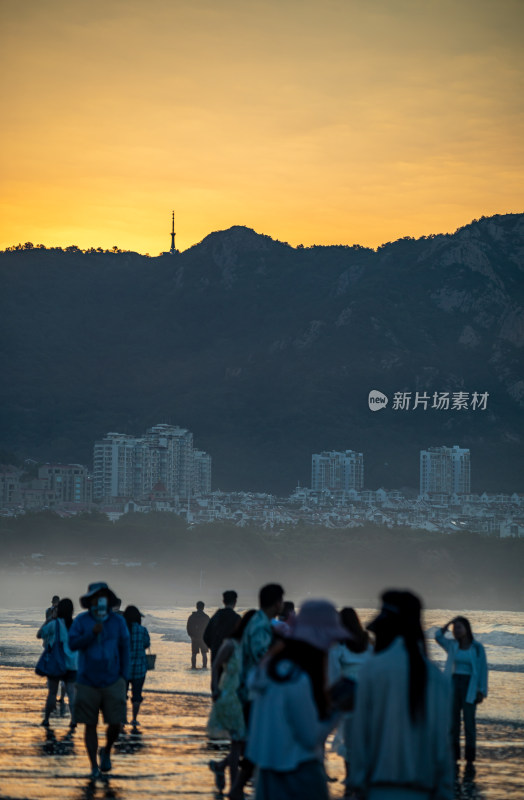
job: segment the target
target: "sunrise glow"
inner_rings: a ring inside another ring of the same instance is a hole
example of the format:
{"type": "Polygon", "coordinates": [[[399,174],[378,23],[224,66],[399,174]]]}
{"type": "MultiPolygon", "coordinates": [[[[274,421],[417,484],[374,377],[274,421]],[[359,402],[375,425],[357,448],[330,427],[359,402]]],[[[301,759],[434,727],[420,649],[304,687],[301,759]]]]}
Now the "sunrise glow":
{"type": "Polygon", "coordinates": [[[359,244],[374,246],[395,238],[450,231],[482,215],[522,211],[523,162],[522,41],[524,8],[520,0],[372,0],[222,0],[99,0],[70,3],[62,0],[3,0],[0,6],[3,122],[0,135],[2,193],[0,247],[31,241],[49,246],[120,247],[154,255],[169,248],[172,207],[177,213],[177,248],[184,250],[215,230],[243,224],[291,244],[359,244]]]}

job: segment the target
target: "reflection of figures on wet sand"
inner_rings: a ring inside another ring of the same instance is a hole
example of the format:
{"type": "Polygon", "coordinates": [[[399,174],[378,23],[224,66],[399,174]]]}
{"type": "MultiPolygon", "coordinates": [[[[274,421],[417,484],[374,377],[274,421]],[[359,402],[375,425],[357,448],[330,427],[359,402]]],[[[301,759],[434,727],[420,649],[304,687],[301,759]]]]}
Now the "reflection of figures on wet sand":
{"type": "Polygon", "coordinates": [[[455,796],[456,800],[485,800],[485,795],[478,787],[475,781],[475,767],[472,765],[466,765],[461,778],[460,770],[457,767],[455,781],[455,796]]]}
{"type": "Polygon", "coordinates": [[[114,746],[115,753],[123,754],[134,754],[139,752],[145,748],[145,744],[142,732],[136,728],[133,728],[130,733],[126,733],[124,729],[120,734],[117,741],[114,746]]]}
{"type": "Polygon", "coordinates": [[[72,731],[67,731],[63,737],[58,738],[55,730],[49,728],[45,730],[46,739],[42,746],[42,751],[49,756],[69,756],[75,753],[75,749],[74,736],[72,731]]]}
{"type": "MultiPolygon", "coordinates": [[[[427,800],[432,794],[440,800],[503,800],[503,788],[512,786],[508,771],[515,762],[515,750],[506,750],[512,736],[505,727],[487,726],[484,713],[480,718],[478,732],[481,761],[478,774],[464,765],[435,791],[421,783],[439,771],[446,749],[452,766],[453,758],[450,736],[451,704],[440,703],[441,719],[449,718],[445,735],[434,711],[433,688],[446,683],[450,696],[453,680],[441,672],[440,680],[429,658],[423,655],[420,623],[402,628],[402,598],[387,592],[377,624],[387,623],[385,630],[375,630],[377,649],[371,649],[366,631],[359,624],[354,629],[346,619],[348,607],[339,618],[346,628],[325,644],[322,623],[307,626],[308,603],[297,603],[297,613],[284,636],[270,620],[282,605],[281,587],[269,585],[280,593],[277,598],[260,598],[260,610],[250,616],[241,630],[229,635],[213,662],[213,703],[209,734],[218,737],[207,744],[204,731],[206,712],[210,710],[207,675],[187,672],[188,647],[182,636],[190,609],[175,609],[176,634],[159,649],[161,670],[150,674],[146,703],[142,710],[145,735],[131,728],[131,713],[128,705],[128,727],[120,730],[110,752],[113,763],[110,783],[96,776],[91,789],[83,788],[83,796],[98,800],[122,792],[124,784],[132,795],[148,797],[147,775],[152,774],[151,797],[186,796],[191,800],[200,795],[226,791],[226,784],[233,784],[233,798],[252,800],[294,798],[294,781],[301,800],[356,798],[368,800],[397,797],[402,777],[422,763],[420,784],[403,795],[401,800],[427,800]],[[356,681],[355,708],[338,705],[339,691],[329,692],[334,676],[325,674],[326,652],[346,681],[356,681]],[[349,773],[348,786],[344,781],[344,764],[333,752],[330,739],[325,750],[310,747],[307,737],[336,725],[349,773]],[[415,721],[411,716],[410,683],[425,685],[419,680],[421,664],[426,666],[426,701],[422,718],[414,694],[415,721]],[[394,664],[407,668],[408,692],[403,707],[398,689],[390,689],[394,664]],[[419,752],[425,740],[419,730],[438,730],[426,761],[419,752]],[[414,766],[394,755],[389,767],[388,756],[399,746],[403,753],[417,748],[414,766]],[[382,733],[373,727],[370,748],[368,733],[383,712],[388,720],[382,733]],[[241,773],[250,781],[238,781],[238,757],[245,746],[248,761],[241,761],[241,773]],[[318,658],[311,660],[308,649],[316,642],[320,644],[318,658]],[[267,652],[257,664],[255,654],[259,642],[267,652]],[[495,774],[500,774],[501,788],[493,792],[495,774]],[[281,742],[292,742],[297,751],[290,762],[291,748],[281,742]],[[230,752],[219,752],[229,737],[230,752]],[[304,719],[307,711],[309,721],[293,725],[293,719],[304,719]],[[362,773],[369,776],[369,783],[360,784],[362,773]],[[245,677],[243,667],[253,655],[245,677]],[[421,651],[422,661],[417,660],[415,651],[421,651]],[[409,656],[402,658],[402,645],[409,656]],[[242,693],[236,691],[242,681],[242,693]],[[313,701],[306,691],[309,685],[313,701]]],[[[33,755],[47,761],[50,776],[76,780],[76,789],[67,796],[80,799],[78,779],[85,772],[83,741],[67,734],[68,720],[51,720],[52,729],[39,730],[33,722],[33,755]]],[[[479,613],[470,616],[484,643],[491,645],[479,613]]],[[[427,628],[452,617],[429,611],[426,615],[427,628]]],[[[489,713],[498,696],[498,673],[494,671],[489,713]]],[[[155,617],[173,620],[173,610],[153,611],[155,617]]],[[[440,654],[431,637],[428,641],[431,655],[440,654]]],[[[363,622],[370,620],[370,611],[359,611],[363,622]]],[[[19,794],[7,791],[7,795],[17,799],[19,794]]],[[[30,708],[36,709],[36,692],[30,708]]],[[[4,780],[0,761],[0,784],[4,780]]],[[[139,618],[130,624],[140,627],[139,618]]],[[[28,789],[23,797],[33,796],[28,789]]]]}
{"type": "Polygon", "coordinates": [[[85,787],[84,786],[78,796],[78,800],[117,800],[122,796],[118,789],[113,786],[107,781],[101,785],[97,785],[94,781],[90,780],[85,787]]]}

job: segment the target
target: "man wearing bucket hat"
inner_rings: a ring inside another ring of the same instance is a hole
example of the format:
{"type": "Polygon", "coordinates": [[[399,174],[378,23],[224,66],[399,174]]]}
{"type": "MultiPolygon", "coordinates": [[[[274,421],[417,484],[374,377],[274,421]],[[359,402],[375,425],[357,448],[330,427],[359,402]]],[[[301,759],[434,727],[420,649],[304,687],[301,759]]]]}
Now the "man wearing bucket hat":
{"type": "Polygon", "coordinates": [[[327,780],[323,764],[323,747],[325,740],[339,718],[339,712],[331,709],[337,704],[329,701],[326,686],[328,649],[336,642],[348,638],[348,632],[341,624],[335,607],[327,600],[308,600],[302,606],[289,635],[252,677],[250,687],[254,697],[248,737],[247,757],[259,767],[256,795],[257,800],[282,800],[292,798],[303,800],[328,800],[327,780]]]}
{"type": "Polygon", "coordinates": [[[351,736],[351,782],[359,797],[375,800],[450,800],[453,796],[453,779],[449,733],[449,686],[436,666],[426,658],[424,636],[420,621],[421,601],[409,591],[390,590],[383,593],[381,611],[368,627],[376,636],[375,652],[361,672],[357,691],[351,736]]]}
{"type": "Polygon", "coordinates": [[[77,616],[69,632],[70,649],[79,651],[75,709],[76,721],[85,724],[85,743],[91,766],[91,777],[94,781],[101,773],[111,771],[111,749],[119,734],[122,725],[126,720],[126,687],[129,676],[130,654],[130,639],[127,626],[122,615],[113,613],[112,609],[120,601],[105,582],[97,582],[89,584],[88,591],[79,600],[86,612],[77,616]],[[106,725],[106,743],[98,755],[97,721],[101,709],[106,725]],[[100,755],[100,765],[96,756],[100,755]]]}

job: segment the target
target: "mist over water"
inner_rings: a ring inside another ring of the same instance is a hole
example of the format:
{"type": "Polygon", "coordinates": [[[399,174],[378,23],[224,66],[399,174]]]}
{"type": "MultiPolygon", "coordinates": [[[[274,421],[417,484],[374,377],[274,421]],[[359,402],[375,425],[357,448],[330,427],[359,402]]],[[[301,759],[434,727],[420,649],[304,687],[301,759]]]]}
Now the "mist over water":
{"type": "Polygon", "coordinates": [[[90,581],[105,579],[125,602],[168,607],[194,604],[198,599],[215,606],[225,589],[235,588],[246,606],[256,605],[259,586],[269,582],[281,582],[288,597],[326,596],[339,605],[374,606],[384,588],[407,587],[421,596],[426,608],[522,609],[524,600],[521,565],[524,561],[524,539],[496,539],[468,533],[439,534],[402,528],[389,529],[372,525],[350,529],[329,529],[305,525],[274,531],[223,523],[192,525],[173,514],[128,514],[114,524],[98,513],[64,520],[50,513],[0,520],[0,606],[5,607],[48,605],[52,595],[69,596],[76,603],[90,581]]]}
{"type": "MultiPolygon", "coordinates": [[[[443,667],[445,654],[434,641],[435,627],[440,626],[459,613],[466,613],[471,622],[475,636],[485,646],[490,670],[489,699],[478,708],[479,718],[524,724],[524,612],[497,612],[450,608],[424,611],[423,623],[429,656],[443,667]]],[[[188,693],[209,697],[209,672],[190,670],[190,641],[186,631],[186,620],[195,606],[172,604],[162,607],[140,602],[139,609],[145,614],[144,623],[152,636],[152,649],[157,655],[157,668],[147,676],[147,691],[174,693],[188,693]]],[[[35,607],[24,606],[13,609],[0,608],[0,665],[25,668],[32,671],[41,651],[41,642],[36,639],[36,632],[43,621],[46,603],[35,607]]],[[[370,607],[359,607],[358,612],[364,624],[374,617],[377,609],[370,607]]],[[[135,603],[135,596],[122,591],[120,586],[112,584],[122,597],[124,606],[135,603]]],[[[255,604],[240,595],[238,609],[242,611],[255,604]]],[[[206,604],[206,611],[211,615],[220,603],[220,597],[206,604]]],[[[299,605],[305,597],[288,595],[299,605]]]]}

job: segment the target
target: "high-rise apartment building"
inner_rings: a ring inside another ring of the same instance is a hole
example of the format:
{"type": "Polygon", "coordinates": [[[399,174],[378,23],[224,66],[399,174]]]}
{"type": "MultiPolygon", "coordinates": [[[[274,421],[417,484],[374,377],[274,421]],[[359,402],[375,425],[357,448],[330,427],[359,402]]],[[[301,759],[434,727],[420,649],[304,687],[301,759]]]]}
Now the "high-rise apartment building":
{"type": "Polygon", "coordinates": [[[211,492],[211,456],[206,452],[199,450],[193,450],[193,486],[199,488],[201,494],[207,494],[211,492]]]}
{"type": "Polygon", "coordinates": [[[172,497],[176,495],[187,497],[190,492],[194,494],[192,485],[193,475],[193,435],[189,430],[165,424],[158,424],[147,431],[146,438],[150,447],[150,478],[152,486],[159,482],[164,483],[168,496],[172,497]]]}
{"type": "Polygon", "coordinates": [[[186,429],[166,424],[159,424],[149,429],[144,436],[138,437],[117,433],[108,433],[105,438],[95,443],[94,457],[93,496],[96,500],[125,497],[138,499],[150,493],[153,487],[160,483],[164,486],[168,497],[186,497],[190,494],[198,494],[210,491],[211,477],[211,456],[193,449],[193,434],[186,429]],[[195,452],[201,453],[202,463],[207,462],[207,475],[204,486],[199,480],[200,472],[195,472],[195,452]]]}
{"type": "Polygon", "coordinates": [[[15,467],[0,465],[0,505],[4,506],[16,503],[20,498],[20,477],[21,471],[15,467]]]}
{"type": "Polygon", "coordinates": [[[87,467],[77,464],[46,464],[38,468],[38,479],[46,481],[46,491],[55,493],[57,503],[74,503],[83,504],[91,501],[91,482],[87,467]]]}
{"type": "Polygon", "coordinates": [[[437,493],[452,494],[470,494],[470,451],[455,445],[451,447],[442,446],[429,448],[420,452],[420,495],[437,493]]]}
{"type": "Polygon", "coordinates": [[[348,490],[352,489],[359,490],[363,488],[364,480],[363,454],[350,450],[344,452],[332,451],[325,451],[319,454],[312,454],[312,489],[317,491],[326,490],[348,490]]]}
{"type": "Polygon", "coordinates": [[[96,442],[94,448],[93,498],[99,500],[120,497],[139,497],[143,492],[144,459],[147,461],[148,450],[144,439],[120,433],[112,432],[106,435],[104,439],[96,442]]]}

